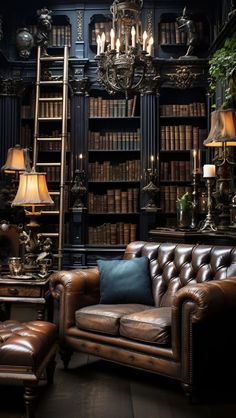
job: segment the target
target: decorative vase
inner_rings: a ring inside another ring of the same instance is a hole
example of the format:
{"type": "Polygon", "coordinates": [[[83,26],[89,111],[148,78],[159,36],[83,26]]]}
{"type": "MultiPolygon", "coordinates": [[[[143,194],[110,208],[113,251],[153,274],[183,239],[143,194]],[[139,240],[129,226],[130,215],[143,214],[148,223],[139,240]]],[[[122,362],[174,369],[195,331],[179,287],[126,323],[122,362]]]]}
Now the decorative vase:
{"type": "Polygon", "coordinates": [[[192,210],[189,208],[187,208],[177,207],[177,228],[180,229],[189,229],[191,225],[192,217],[192,210]]]}
{"type": "Polygon", "coordinates": [[[18,54],[21,58],[25,59],[29,58],[31,51],[34,45],[34,40],[33,36],[27,28],[21,28],[17,30],[16,35],[16,47],[18,54]]]}

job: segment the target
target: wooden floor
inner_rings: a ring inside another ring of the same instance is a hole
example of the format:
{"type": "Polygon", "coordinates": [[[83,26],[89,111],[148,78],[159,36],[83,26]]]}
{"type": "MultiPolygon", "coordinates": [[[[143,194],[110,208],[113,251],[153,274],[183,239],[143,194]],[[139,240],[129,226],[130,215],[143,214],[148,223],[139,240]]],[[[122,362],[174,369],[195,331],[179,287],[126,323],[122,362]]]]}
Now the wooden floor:
{"type": "MultiPolygon", "coordinates": [[[[236,418],[236,397],[232,396],[226,398],[218,395],[194,405],[190,404],[184,395],[178,383],[158,376],[123,367],[102,361],[83,355],[75,354],[72,358],[69,370],[64,372],[61,362],[58,358],[54,384],[46,389],[43,380],[40,384],[36,418],[236,418]]],[[[22,398],[22,387],[0,386],[0,418],[22,418],[24,414],[24,404],[22,398]]]]}

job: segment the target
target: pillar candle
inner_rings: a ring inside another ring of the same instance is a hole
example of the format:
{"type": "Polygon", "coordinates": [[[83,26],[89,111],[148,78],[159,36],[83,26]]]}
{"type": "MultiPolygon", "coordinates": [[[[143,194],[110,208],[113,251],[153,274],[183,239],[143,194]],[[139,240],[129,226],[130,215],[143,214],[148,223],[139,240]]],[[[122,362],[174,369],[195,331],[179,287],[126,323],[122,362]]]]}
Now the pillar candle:
{"type": "Polygon", "coordinates": [[[212,178],[216,176],[216,166],[214,165],[204,165],[203,168],[203,177],[206,178],[212,178]]]}

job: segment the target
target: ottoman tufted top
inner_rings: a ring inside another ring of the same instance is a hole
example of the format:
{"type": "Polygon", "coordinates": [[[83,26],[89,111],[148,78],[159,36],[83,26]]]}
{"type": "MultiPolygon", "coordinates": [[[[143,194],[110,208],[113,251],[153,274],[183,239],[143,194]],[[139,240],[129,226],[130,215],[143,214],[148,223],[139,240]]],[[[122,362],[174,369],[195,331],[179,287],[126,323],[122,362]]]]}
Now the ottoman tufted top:
{"type": "Polygon", "coordinates": [[[0,322],[0,366],[7,366],[19,368],[27,367],[32,371],[36,370],[38,366],[50,350],[56,340],[56,326],[51,323],[43,321],[34,321],[22,323],[14,320],[7,320],[9,321],[0,322]]]}

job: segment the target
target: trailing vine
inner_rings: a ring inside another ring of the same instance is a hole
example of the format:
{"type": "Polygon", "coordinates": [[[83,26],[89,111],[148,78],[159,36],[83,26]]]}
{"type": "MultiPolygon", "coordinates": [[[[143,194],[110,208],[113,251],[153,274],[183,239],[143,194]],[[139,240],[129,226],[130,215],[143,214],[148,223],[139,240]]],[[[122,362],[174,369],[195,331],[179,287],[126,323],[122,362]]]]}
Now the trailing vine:
{"type": "Polygon", "coordinates": [[[220,82],[224,89],[224,102],[222,107],[227,107],[232,99],[236,98],[236,37],[226,39],[223,47],[215,51],[212,57],[209,61],[210,67],[209,66],[210,81],[209,85],[211,94],[215,92],[217,82],[220,82]]]}

